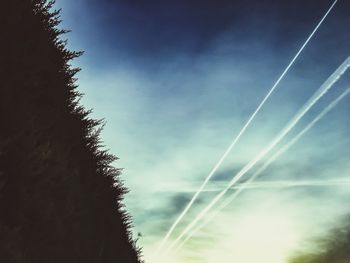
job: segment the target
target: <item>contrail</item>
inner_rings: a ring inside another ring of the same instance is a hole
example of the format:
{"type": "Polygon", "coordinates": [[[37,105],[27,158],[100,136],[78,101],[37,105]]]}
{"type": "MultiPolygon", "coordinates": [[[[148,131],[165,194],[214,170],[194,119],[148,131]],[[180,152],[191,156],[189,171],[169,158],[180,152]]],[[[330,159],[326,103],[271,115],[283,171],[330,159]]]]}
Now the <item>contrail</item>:
{"type": "Polygon", "coordinates": [[[205,179],[203,183],[192,198],[185,208],[170,228],[161,242],[158,248],[155,252],[157,254],[163,247],[168,240],[170,236],[179,222],[180,222],[192,205],[197,198],[200,193],[204,188],[210,179],[221,165],[238,141],[253,120],[262,107],[277,87],[286,74],[292,66],[301,53],[312,38],[328,15],[334,7],[339,0],[335,0],[322,18],[309,36],[299,50],[285,69],[277,80],[251,116],[238,134],[234,139],[222,156],[208,175],[205,179]]]}
{"type": "MultiPolygon", "coordinates": [[[[239,194],[252,184],[253,181],[263,172],[268,168],[268,166],[283,154],[296,143],[318,122],[327,114],[346,96],[350,93],[350,88],[348,88],[338,97],[333,101],[318,115],[301,131],[291,140],[281,148],[265,162],[263,166],[259,169],[251,176],[249,180],[244,183],[230,196],[201,224],[188,234],[184,240],[176,247],[176,251],[178,250],[191,238],[201,229],[214,219],[220,211],[227,207],[232,201],[236,199],[239,194]]],[[[349,180],[322,180],[320,181],[312,181],[290,182],[277,184],[275,185],[285,187],[294,186],[313,186],[336,185],[349,183],[349,180]]]]}
{"type": "Polygon", "coordinates": [[[172,249],[187,232],[192,229],[195,224],[205,216],[208,212],[242,176],[244,176],[251,168],[274,148],[289,132],[309,110],[322,96],[328,92],[330,88],[334,85],[350,66],[350,57],[348,57],[339,67],[323,84],[306,103],[292,119],[282,130],[269,145],[265,148],[252,160],[237,173],[229,183],[227,187],[220,192],[197,216],[185,229],[171,245],[168,250],[172,249]]]}
{"type": "MultiPolygon", "coordinates": [[[[325,180],[310,180],[288,181],[283,180],[277,181],[265,181],[251,182],[250,180],[248,185],[248,181],[242,183],[238,183],[229,190],[235,190],[239,189],[244,188],[243,190],[250,189],[281,188],[297,187],[312,186],[332,186],[346,184],[350,184],[350,178],[337,178],[339,179],[325,180]]],[[[212,188],[203,190],[203,192],[220,192],[223,188],[216,187],[212,188]]],[[[176,191],[180,193],[187,192],[195,192],[189,189],[184,191],[176,191]]]]}

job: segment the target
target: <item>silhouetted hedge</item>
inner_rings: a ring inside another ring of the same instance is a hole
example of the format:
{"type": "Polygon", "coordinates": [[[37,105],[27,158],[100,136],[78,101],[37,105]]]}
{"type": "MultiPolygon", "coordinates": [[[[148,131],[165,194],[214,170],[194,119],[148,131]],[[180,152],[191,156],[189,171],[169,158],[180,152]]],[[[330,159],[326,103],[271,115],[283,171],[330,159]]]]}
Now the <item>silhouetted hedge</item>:
{"type": "Polygon", "coordinates": [[[74,75],[80,70],[69,66],[70,61],[82,53],[69,51],[60,37],[66,31],[56,28],[59,23],[59,11],[51,11],[53,3],[42,0],[7,0],[0,3],[0,141],[0,262],[48,263],[53,262],[67,263],[94,262],[121,262],[130,263],[139,262],[139,252],[130,234],[130,219],[125,212],[121,203],[125,189],[118,180],[119,170],[112,167],[111,162],[116,158],[100,148],[99,135],[100,122],[89,118],[89,112],[78,104],[79,94],[76,90],[74,75]]]}

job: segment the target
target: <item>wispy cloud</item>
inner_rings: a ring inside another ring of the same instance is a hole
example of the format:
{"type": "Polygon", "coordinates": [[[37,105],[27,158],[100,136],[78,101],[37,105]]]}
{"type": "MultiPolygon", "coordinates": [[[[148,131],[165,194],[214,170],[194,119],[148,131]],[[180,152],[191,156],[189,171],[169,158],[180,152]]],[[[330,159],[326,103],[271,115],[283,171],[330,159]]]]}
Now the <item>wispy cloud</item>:
{"type": "MultiPolygon", "coordinates": [[[[142,232],[139,242],[147,259],[193,194],[192,190],[198,187],[220,156],[234,135],[238,133],[261,99],[293,56],[302,39],[315,25],[322,14],[329,6],[329,1],[303,1],[279,3],[263,10],[262,1],[253,1],[247,8],[256,8],[239,16],[242,10],[237,8],[235,21],[211,35],[202,47],[200,34],[173,34],[172,39],[179,38],[170,46],[154,33],[145,39],[134,33],[143,29],[138,23],[132,28],[125,16],[118,16],[116,10],[120,1],[108,1],[108,5],[116,5],[105,13],[94,10],[97,1],[89,0],[89,4],[61,0],[64,5],[63,18],[66,27],[74,29],[70,36],[72,47],[86,50],[86,54],[75,63],[84,69],[79,76],[80,91],[86,94],[81,102],[89,108],[94,108],[93,117],[105,118],[107,124],[102,134],[105,145],[120,158],[115,165],[124,168],[122,177],[130,190],[125,205],[134,218],[135,234],[142,232]],[[305,9],[294,12],[298,3],[305,3],[305,9]],[[141,40],[134,45],[128,44],[134,39],[141,40]],[[91,19],[86,27],[86,17],[91,19]],[[186,41],[186,35],[194,36],[186,41]],[[119,32],[129,32],[132,36],[119,32]]],[[[338,217],[347,212],[346,204],[350,195],[346,181],[349,175],[349,98],[328,115],[296,145],[267,169],[261,176],[261,181],[255,183],[237,199],[236,203],[222,212],[177,254],[158,260],[163,263],[226,262],[254,262],[253,255],[259,256],[259,262],[280,263],[310,234],[326,231],[338,217]]],[[[350,52],[346,31],[349,21],[344,2],[339,4],[305,52],[271,99],[222,166],[190,213],[179,226],[179,231],[211,200],[216,190],[245,165],[265,146],[350,52]]],[[[348,85],[350,78],[348,73],[308,114],[285,139],[289,140],[296,134],[348,85]]],[[[159,32],[164,24],[160,23],[144,32],[159,32]]],[[[129,1],[127,9],[118,9],[133,13],[132,5],[137,1],[129,1]]],[[[105,10],[105,1],[100,0],[98,5],[105,10]]],[[[209,22],[199,25],[205,29],[212,20],[207,17],[209,22]]],[[[218,4],[216,17],[222,11],[218,4]]],[[[193,1],[185,1],[196,8],[193,1]]],[[[245,7],[245,0],[237,4],[245,7]]],[[[174,22],[175,32],[180,28],[174,22]]]]}

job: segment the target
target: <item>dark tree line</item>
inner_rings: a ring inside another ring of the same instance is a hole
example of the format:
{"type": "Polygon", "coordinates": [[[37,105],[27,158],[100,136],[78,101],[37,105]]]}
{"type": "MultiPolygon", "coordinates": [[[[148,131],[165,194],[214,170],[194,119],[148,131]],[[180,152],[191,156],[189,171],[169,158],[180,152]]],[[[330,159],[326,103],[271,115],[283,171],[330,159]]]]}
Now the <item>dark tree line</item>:
{"type": "Polygon", "coordinates": [[[99,133],[101,122],[89,118],[89,112],[78,104],[79,94],[76,89],[74,76],[79,70],[70,66],[70,61],[81,53],[67,50],[65,43],[61,38],[65,31],[57,28],[59,21],[59,12],[51,11],[53,3],[45,0],[2,0],[0,4],[0,239],[0,263],[23,262],[23,263],[58,262],[63,263],[96,262],[133,263],[140,262],[139,252],[130,234],[130,219],[124,210],[121,201],[126,190],[118,180],[119,170],[112,167],[111,162],[116,158],[100,148],[99,133]]]}
{"type": "Polygon", "coordinates": [[[331,230],[328,234],[322,238],[311,241],[315,248],[314,250],[308,251],[303,252],[296,255],[290,260],[290,263],[350,263],[350,222],[348,217],[336,227],[331,230]]]}

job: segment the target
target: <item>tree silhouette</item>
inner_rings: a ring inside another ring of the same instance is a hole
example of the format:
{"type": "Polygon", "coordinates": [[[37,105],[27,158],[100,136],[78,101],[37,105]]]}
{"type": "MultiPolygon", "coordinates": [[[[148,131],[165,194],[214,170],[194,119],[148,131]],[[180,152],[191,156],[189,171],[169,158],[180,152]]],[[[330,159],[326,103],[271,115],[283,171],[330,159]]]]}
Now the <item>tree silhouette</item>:
{"type": "Polygon", "coordinates": [[[347,219],[339,224],[337,227],[330,231],[328,235],[318,240],[314,240],[314,244],[316,248],[312,251],[307,251],[303,253],[300,253],[292,258],[290,262],[293,263],[346,263],[350,262],[350,221],[347,219]]]}
{"type": "Polygon", "coordinates": [[[126,189],[122,185],[118,178],[120,171],[110,165],[116,158],[101,148],[99,137],[101,122],[89,118],[89,112],[77,103],[80,95],[76,90],[74,75],[80,70],[70,66],[70,61],[82,53],[67,50],[65,43],[60,37],[67,31],[58,29],[59,19],[59,11],[52,11],[53,2],[42,0],[9,0],[0,2],[0,30],[1,34],[0,49],[0,203],[0,262],[23,262],[27,263],[54,262],[113,262],[132,263],[140,262],[139,252],[130,234],[130,220],[121,202],[126,189]]]}

